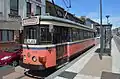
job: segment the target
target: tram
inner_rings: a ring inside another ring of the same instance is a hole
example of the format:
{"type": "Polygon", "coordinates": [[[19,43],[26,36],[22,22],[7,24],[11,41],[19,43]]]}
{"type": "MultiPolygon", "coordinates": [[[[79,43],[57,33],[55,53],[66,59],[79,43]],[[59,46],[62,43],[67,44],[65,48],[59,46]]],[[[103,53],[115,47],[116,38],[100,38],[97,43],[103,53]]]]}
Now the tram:
{"type": "Polygon", "coordinates": [[[23,33],[24,38],[23,51],[22,55],[23,57],[22,61],[20,63],[21,66],[27,69],[36,70],[42,70],[47,69],[49,68],[58,66],[60,61],[64,59],[68,60],[73,56],[77,54],[91,46],[95,45],[95,41],[94,37],[95,31],[87,26],[62,18],[60,18],[52,16],[31,16],[33,17],[23,19],[22,23],[23,29],[24,35],[23,33]]]}

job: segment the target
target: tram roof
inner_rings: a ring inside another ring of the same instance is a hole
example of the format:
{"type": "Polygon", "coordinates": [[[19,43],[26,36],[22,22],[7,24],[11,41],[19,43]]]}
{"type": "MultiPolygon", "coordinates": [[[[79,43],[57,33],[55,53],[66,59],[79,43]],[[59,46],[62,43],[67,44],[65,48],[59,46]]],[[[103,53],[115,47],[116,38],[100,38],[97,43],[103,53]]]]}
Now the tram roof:
{"type": "Polygon", "coordinates": [[[76,22],[63,18],[61,18],[53,16],[46,16],[42,15],[40,16],[32,16],[28,18],[24,18],[23,20],[31,18],[35,18],[35,17],[40,19],[42,21],[56,21],[70,24],[75,25],[79,27],[81,27],[89,30],[96,31],[94,29],[90,28],[90,27],[76,22]]]}
{"type": "Polygon", "coordinates": [[[42,16],[41,14],[40,18],[41,20],[45,20],[56,21],[67,23],[79,26],[81,27],[82,26],[84,28],[93,30],[93,29],[89,27],[79,23],[77,23],[73,21],[67,19],[55,17],[53,16],[42,16]]]}

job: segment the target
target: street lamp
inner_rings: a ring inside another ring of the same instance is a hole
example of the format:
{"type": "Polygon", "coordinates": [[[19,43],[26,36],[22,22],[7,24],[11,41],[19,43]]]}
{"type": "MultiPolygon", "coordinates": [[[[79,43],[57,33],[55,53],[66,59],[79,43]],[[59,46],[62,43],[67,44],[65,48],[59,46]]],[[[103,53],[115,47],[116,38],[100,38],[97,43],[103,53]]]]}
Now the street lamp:
{"type": "Polygon", "coordinates": [[[109,22],[108,17],[109,19],[110,15],[106,15],[107,21],[107,25],[109,22]]]}
{"type": "Polygon", "coordinates": [[[104,33],[103,29],[104,31],[102,24],[102,0],[100,0],[100,30],[101,34],[100,41],[100,53],[102,54],[104,51],[104,37],[103,39],[104,34],[103,31],[104,33]]]}

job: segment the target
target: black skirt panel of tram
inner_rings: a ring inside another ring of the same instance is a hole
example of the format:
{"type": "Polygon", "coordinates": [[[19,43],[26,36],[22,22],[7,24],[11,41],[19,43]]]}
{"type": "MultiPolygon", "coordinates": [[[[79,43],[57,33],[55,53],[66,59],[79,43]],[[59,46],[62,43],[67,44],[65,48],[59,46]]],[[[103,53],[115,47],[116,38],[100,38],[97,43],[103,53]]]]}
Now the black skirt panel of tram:
{"type": "Polygon", "coordinates": [[[45,70],[46,68],[42,65],[38,65],[26,64],[21,61],[19,62],[21,63],[19,63],[21,67],[32,70],[45,70]]]}

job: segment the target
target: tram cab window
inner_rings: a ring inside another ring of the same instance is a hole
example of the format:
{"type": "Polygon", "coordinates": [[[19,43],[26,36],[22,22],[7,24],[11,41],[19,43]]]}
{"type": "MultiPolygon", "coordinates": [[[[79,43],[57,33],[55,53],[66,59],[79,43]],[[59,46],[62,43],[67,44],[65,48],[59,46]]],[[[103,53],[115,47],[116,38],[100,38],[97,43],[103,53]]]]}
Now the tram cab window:
{"type": "Polygon", "coordinates": [[[35,25],[33,26],[24,26],[24,43],[27,44],[40,44],[38,45],[45,44],[50,44],[51,42],[51,33],[49,31],[49,26],[47,25],[35,25]]]}
{"type": "Polygon", "coordinates": [[[36,33],[37,29],[36,26],[25,26],[24,29],[24,43],[31,44],[36,44],[37,42],[37,31],[36,33]]]}

